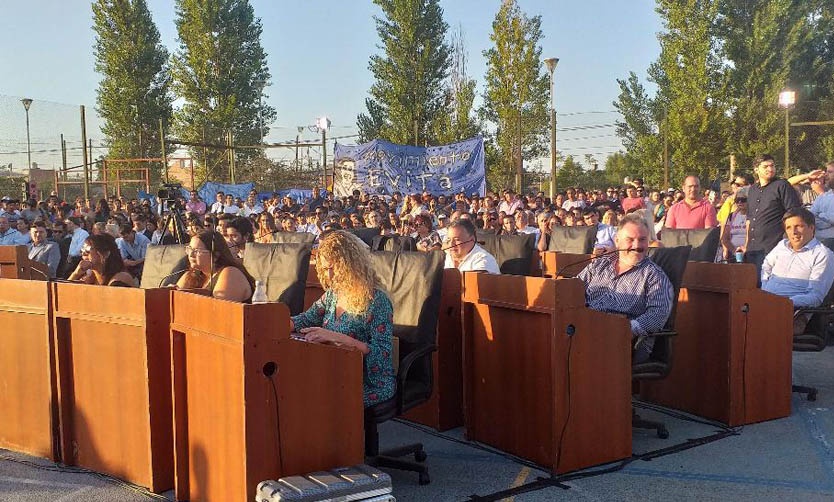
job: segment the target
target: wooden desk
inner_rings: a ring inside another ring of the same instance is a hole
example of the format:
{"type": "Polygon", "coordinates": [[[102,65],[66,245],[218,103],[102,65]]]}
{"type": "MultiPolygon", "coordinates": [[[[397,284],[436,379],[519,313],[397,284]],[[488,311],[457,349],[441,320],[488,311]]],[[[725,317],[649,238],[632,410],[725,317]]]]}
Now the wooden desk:
{"type": "Polygon", "coordinates": [[[709,418],[734,426],[790,416],[792,347],[792,305],[789,300],[759,290],[756,286],[756,270],[752,264],[720,264],[688,262],[679,297],[675,327],[679,334],[674,340],[671,374],[664,380],[640,382],[641,396],[647,400],[709,418]],[[748,313],[742,312],[745,305],[750,309],[748,313]]]}
{"type": "Polygon", "coordinates": [[[57,377],[62,438],[61,447],[63,463],[77,465],[133,482],[159,493],[173,487],[173,441],[169,331],[170,315],[170,290],[123,288],[52,282],[54,303],[53,325],[57,355],[57,377]]]}
{"type": "Polygon", "coordinates": [[[0,332],[0,406],[0,447],[54,460],[60,460],[58,448],[58,427],[53,366],[53,352],[51,321],[51,294],[48,282],[0,278],[0,324],[3,328],[0,332]]]}
{"type": "Polygon", "coordinates": [[[590,259],[592,255],[586,254],[581,254],[565,253],[553,251],[540,252],[542,264],[542,270],[541,275],[544,277],[553,278],[560,269],[563,277],[574,277],[579,274],[584,267],[582,263],[590,259]]]}
{"type": "Polygon", "coordinates": [[[462,305],[462,278],[458,269],[445,269],[444,273],[437,333],[437,349],[433,355],[433,388],[431,397],[427,402],[404,413],[403,418],[432,427],[440,431],[444,431],[463,425],[462,323],[461,311],[462,305]]]}
{"type": "Polygon", "coordinates": [[[360,463],[364,460],[363,405],[363,366],[361,352],[295,340],[289,336],[289,311],[285,305],[277,303],[248,305],[177,291],[172,294],[171,342],[172,346],[175,437],[175,484],[177,500],[245,501],[254,500],[256,487],[259,481],[360,463]]]}
{"type": "Polygon", "coordinates": [[[28,247],[22,244],[17,246],[0,246],[0,278],[36,280],[49,280],[49,269],[47,265],[28,259],[28,247]]]}
{"type": "Polygon", "coordinates": [[[562,473],[628,457],[631,453],[631,336],[629,324],[625,317],[600,313],[586,308],[582,281],[574,279],[555,280],[540,278],[469,273],[464,273],[464,395],[467,436],[542,465],[552,472],[562,473]]]}

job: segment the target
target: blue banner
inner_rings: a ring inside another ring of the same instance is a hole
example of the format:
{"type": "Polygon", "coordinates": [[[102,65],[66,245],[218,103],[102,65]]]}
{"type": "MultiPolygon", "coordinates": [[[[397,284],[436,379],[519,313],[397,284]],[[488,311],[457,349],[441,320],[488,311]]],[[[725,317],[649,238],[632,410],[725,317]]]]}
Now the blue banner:
{"type": "Polygon", "coordinates": [[[390,195],[396,191],[406,194],[427,191],[435,195],[463,192],[469,194],[477,193],[483,196],[485,192],[485,160],[483,139],[478,137],[457,143],[428,148],[393,144],[383,140],[376,140],[362,145],[346,146],[337,143],[335,147],[335,177],[333,189],[335,196],[348,196],[356,189],[364,193],[390,195]]]}

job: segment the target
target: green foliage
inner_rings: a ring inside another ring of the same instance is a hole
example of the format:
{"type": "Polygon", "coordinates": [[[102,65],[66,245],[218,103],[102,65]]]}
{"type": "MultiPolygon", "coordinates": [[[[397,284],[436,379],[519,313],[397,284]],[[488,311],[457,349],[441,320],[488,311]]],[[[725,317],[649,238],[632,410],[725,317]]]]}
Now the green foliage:
{"type": "MultiPolygon", "coordinates": [[[[185,102],[175,115],[175,127],[180,140],[217,145],[226,144],[226,133],[231,131],[236,145],[258,145],[269,130],[266,126],[277,118],[276,111],[261,99],[263,88],[271,77],[266,62],[266,53],[260,43],[262,26],[248,0],[177,0],[176,6],[179,47],[171,63],[175,90],[185,102]]],[[[217,148],[209,148],[205,159],[202,148],[196,148],[191,152],[206,168],[210,179],[226,180],[229,169],[227,151],[217,148]]],[[[260,155],[256,149],[238,149],[236,153],[236,162],[244,162],[260,155]]],[[[237,164],[238,174],[244,175],[243,165],[237,164]]]]}
{"type": "Polygon", "coordinates": [[[443,86],[451,63],[449,45],[444,41],[448,26],[443,19],[443,12],[438,0],[373,0],[382,10],[383,16],[374,16],[382,54],[371,55],[369,68],[376,79],[370,90],[370,99],[366,100],[369,113],[358,115],[357,122],[360,138],[364,140],[383,138],[395,143],[424,145],[437,143],[434,124],[447,112],[443,86]]]}
{"type": "Polygon", "coordinates": [[[481,117],[494,127],[494,145],[498,152],[498,165],[489,165],[491,172],[504,171],[511,178],[524,158],[534,158],[545,154],[549,147],[549,78],[542,64],[540,41],[543,37],[540,16],[529,17],[521,11],[515,0],[505,0],[493,21],[491,37],[494,46],[483,52],[487,60],[486,89],[483,106],[479,109],[481,117]]]}
{"type": "MultiPolygon", "coordinates": [[[[97,90],[97,110],[103,120],[102,132],[105,134],[109,158],[145,158],[162,156],[158,122],[161,118],[167,131],[172,112],[172,99],[169,88],[170,80],[167,65],[168,53],[160,41],[160,36],[144,0],[96,0],[92,5],[93,16],[95,69],[102,77],[97,90]]],[[[162,163],[141,163],[141,167],[151,167],[153,179],[159,179],[162,163]]]]}

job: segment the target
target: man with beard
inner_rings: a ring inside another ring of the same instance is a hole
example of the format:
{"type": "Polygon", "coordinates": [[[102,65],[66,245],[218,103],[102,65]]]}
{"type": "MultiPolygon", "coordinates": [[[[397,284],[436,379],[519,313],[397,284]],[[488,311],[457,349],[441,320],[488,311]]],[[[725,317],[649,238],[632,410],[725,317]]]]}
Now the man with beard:
{"type": "Polygon", "coordinates": [[[671,313],[673,302],[673,288],[671,282],[660,267],[645,257],[648,248],[650,231],[644,218],[639,214],[628,214],[621,219],[614,241],[619,252],[601,256],[589,264],[578,276],[586,285],[586,303],[589,308],[603,312],[624,314],[630,321],[633,338],[639,339],[633,354],[634,362],[644,362],[650,357],[654,341],[651,337],[639,338],[662,329],[671,313]]]}

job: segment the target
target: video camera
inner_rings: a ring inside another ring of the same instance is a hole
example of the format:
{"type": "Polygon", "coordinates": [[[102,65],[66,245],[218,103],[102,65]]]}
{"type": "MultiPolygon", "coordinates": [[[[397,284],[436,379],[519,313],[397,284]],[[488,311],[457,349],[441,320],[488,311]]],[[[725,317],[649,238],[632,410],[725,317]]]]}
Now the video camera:
{"type": "Polygon", "coordinates": [[[164,183],[157,193],[161,204],[164,204],[164,207],[171,209],[179,208],[180,206],[178,197],[180,196],[182,187],[181,183],[164,183]]]}

